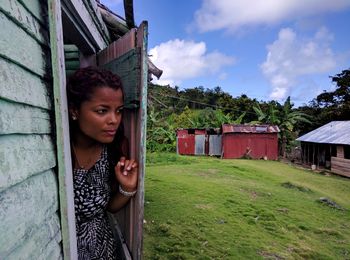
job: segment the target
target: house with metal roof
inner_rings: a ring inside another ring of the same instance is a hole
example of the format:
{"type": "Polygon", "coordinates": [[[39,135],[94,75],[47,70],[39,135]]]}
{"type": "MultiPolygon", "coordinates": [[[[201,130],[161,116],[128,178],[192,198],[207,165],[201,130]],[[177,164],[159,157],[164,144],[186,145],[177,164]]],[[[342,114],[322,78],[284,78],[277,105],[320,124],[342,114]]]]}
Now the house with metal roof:
{"type": "Polygon", "coordinates": [[[247,158],[260,159],[262,158],[270,160],[278,160],[278,134],[280,131],[278,126],[272,125],[239,125],[223,124],[222,127],[222,158],[226,159],[243,158],[247,158]]]}
{"type": "Polygon", "coordinates": [[[316,129],[296,139],[296,140],[301,142],[301,156],[302,162],[310,165],[314,165],[318,168],[321,167],[330,168],[332,172],[345,176],[350,177],[350,121],[333,121],[316,129]]]}

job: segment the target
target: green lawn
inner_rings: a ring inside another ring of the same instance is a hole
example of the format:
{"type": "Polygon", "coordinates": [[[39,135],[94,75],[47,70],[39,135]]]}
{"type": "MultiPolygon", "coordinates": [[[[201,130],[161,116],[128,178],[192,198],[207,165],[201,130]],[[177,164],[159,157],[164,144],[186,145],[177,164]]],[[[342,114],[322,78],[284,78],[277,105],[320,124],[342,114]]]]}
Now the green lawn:
{"type": "Polygon", "coordinates": [[[227,160],[205,157],[187,157],[170,154],[148,154],[145,188],[144,259],[350,259],[350,179],[334,176],[326,176],[299,169],[281,162],[256,160],[227,160]],[[318,201],[322,196],[342,207],[338,209],[318,201]]]}

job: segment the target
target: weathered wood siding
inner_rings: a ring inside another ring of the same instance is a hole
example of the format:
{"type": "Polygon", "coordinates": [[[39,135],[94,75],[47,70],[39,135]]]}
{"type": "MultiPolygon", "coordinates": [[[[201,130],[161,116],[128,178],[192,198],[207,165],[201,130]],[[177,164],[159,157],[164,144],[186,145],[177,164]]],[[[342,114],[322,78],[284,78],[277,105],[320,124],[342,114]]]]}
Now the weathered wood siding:
{"type": "Polygon", "coordinates": [[[344,147],[341,145],[337,145],[336,150],[337,148],[337,157],[340,158],[344,158],[344,147]]]}
{"type": "Polygon", "coordinates": [[[1,0],[0,7],[0,147],[0,259],[62,259],[61,246],[61,235],[58,208],[58,191],[57,176],[55,172],[56,160],[55,141],[52,132],[54,125],[52,117],[52,84],[51,69],[46,1],[33,0],[29,1],[15,0],[1,0]]]}
{"type": "Polygon", "coordinates": [[[343,176],[350,177],[350,159],[346,159],[337,157],[331,157],[331,171],[335,173],[343,176]]]}

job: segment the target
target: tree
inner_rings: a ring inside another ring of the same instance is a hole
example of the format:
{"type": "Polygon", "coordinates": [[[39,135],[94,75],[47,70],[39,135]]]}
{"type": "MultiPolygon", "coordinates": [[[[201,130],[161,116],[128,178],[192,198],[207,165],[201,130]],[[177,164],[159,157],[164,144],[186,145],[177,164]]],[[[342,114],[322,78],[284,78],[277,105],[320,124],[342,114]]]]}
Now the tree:
{"type": "Polygon", "coordinates": [[[259,105],[255,106],[254,110],[259,119],[251,122],[252,123],[263,123],[272,125],[276,125],[280,128],[279,139],[280,153],[285,159],[286,155],[286,150],[289,144],[296,138],[296,134],[294,130],[295,127],[298,122],[311,123],[310,117],[302,112],[293,109],[293,102],[292,104],[289,96],[282,106],[277,102],[272,101],[268,104],[268,108],[264,112],[259,105]]]}
{"type": "Polygon", "coordinates": [[[336,84],[336,88],[334,91],[328,92],[325,91],[316,97],[315,101],[318,107],[323,108],[322,112],[321,117],[325,117],[328,120],[350,120],[350,69],[347,69],[336,75],[331,77],[332,82],[336,84]]]}
{"type": "Polygon", "coordinates": [[[286,149],[288,144],[297,137],[296,132],[295,134],[294,129],[295,127],[298,122],[302,122],[306,123],[311,124],[310,118],[311,117],[306,114],[297,110],[292,109],[293,105],[290,100],[290,96],[289,96],[284,103],[282,110],[280,122],[279,126],[280,130],[281,149],[280,150],[281,154],[285,159],[286,155],[286,149]]]}

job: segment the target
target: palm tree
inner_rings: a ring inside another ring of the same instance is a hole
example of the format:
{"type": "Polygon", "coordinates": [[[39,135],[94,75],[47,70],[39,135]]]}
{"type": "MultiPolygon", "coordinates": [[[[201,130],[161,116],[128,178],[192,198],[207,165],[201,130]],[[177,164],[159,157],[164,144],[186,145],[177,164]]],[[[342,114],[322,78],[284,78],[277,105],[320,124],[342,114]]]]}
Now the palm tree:
{"type": "Polygon", "coordinates": [[[299,122],[311,123],[310,118],[307,114],[301,112],[293,109],[293,104],[292,104],[289,96],[284,103],[282,107],[278,107],[279,104],[273,102],[269,103],[268,111],[264,112],[259,105],[253,108],[255,112],[258,117],[258,121],[252,121],[253,124],[262,123],[276,125],[279,127],[280,131],[279,135],[280,153],[285,159],[286,155],[286,147],[295,137],[294,129],[295,125],[299,122]]]}
{"type": "Polygon", "coordinates": [[[295,110],[292,109],[293,105],[290,100],[290,96],[289,96],[284,103],[281,113],[281,121],[279,125],[278,125],[280,129],[281,150],[281,154],[285,159],[286,155],[286,147],[290,140],[295,138],[294,132],[294,128],[297,123],[300,122],[311,124],[310,118],[311,117],[306,114],[302,112],[295,110]]]}

